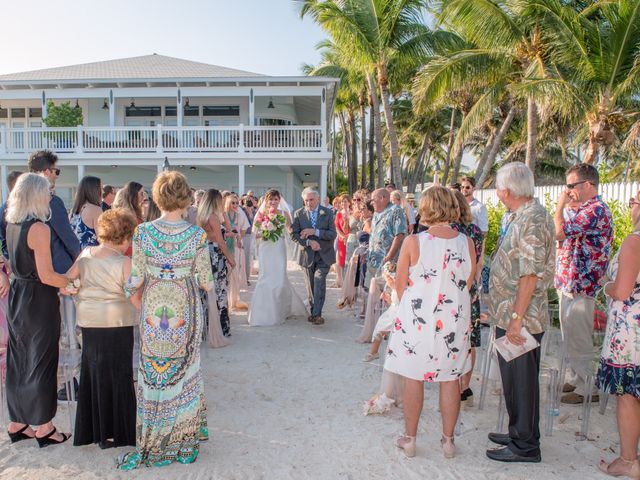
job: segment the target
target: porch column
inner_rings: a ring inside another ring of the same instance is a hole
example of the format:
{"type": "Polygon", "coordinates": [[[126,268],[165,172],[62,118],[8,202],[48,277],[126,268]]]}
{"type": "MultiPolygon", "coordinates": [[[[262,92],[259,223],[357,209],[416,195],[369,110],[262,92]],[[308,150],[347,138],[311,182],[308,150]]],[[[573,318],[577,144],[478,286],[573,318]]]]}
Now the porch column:
{"type": "Polygon", "coordinates": [[[85,175],[85,166],[83,165],[78,165],[77,168],[78,178],[78,182],[80,182],[85,175]]]}
{"type": "Polygon", "coordinates": [[[249,101],[249,126],[254,126],[255,124],[255,109],[254,96],[253,89],[250,90],[249,101]]]}
{"type": "Polygon", "coordinates": [[[8,171],[6,164],[2,163],[0,166],[0,178],[2,193],[2,201],[3,203],[7,201],[8,195],[8,189],[7,178],[8,174],[7,169],[8,171]]]}
{"type": "Polygon", "coordinates": [[[320,123],[322,128],[321,139],[322,151],[326,151],[327,145],[327,121],[326,116],[327,112],[326,105],[326,89],[324,88],[322,89],[321,100],[320,123]]]}
{"type": "Polygon", "coordinates": [[[286,187],[285,196],[288,202],[292,203],[293,205],[293,183],[294,175],[293,171],[290,166],[288,173],[287,171],[286,182],[286,187]]]}
{"type": "Polygon", "coordinates": [[[326,196],[327,194],[327,164],[325,163],[321,166],[320,183],[320,201],[322,202],[326,196]]]}
{"type": "Polygon", "coordinates": [[[177,113],[176,111],[177,124],[178,128],[183,126],[183,104],[181,91],[182,90],[178,89],[177,96],[177,113]]]}
{"type": "Polygon", "coordinates": [[[48,107],[47,103],[46,94],[44,90],[42,92],[42,100],[41,104],[42,110],[42,117],[40,118],[45,119],[48,115],[48,107]]]}
{"type": "Polygon", "coordinates": [[[241,196],[245,193],[245,165],[240,163],[239,168],[239,180],[238,195],[241,196]]]}
{"type": "Polygon", "coordinates": [[[109,97],[109,123],[110,127],[115,127],[116,123],[116,108],[114,95],[112,90],[110,90],[109,97]]]}

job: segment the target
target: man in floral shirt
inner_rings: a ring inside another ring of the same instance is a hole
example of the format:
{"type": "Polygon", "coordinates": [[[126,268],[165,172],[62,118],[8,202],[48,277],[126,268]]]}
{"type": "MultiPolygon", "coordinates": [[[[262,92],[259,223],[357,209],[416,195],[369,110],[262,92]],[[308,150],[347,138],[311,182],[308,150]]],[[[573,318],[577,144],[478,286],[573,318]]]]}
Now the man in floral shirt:
{"type": "MultiPolygon", "coordinates": [[[[584,396],[584,382],[590,363],[589,357],[593,352],[593,323],[595,304],[595,297],[607,268],[610,254],[613,231],[613,224],[610,210],[598,195],[599,174],[596,168],[586,163],[570,167],[566,175],[566,189],[560,196],[555,214],[556,238],[561,244],[558,250],[555,283],[560,298],[560,318],[564,338],[567,343],[568,367],[567,382],[562,389],[566,394],[560,399],[564,403],[582,403],[584,396]],[[571,209],[570,215],[566,215],[565,209],[571,204],[578,206],[571,209]]],[[[598,396],[594,395],[591,400],[598,401],[598,396]]]]}
{"type": "Polygon", "coordinates": [[[385,189],[377,189],[372,194],[372,201],[375,212],[373,216],[369,244],[369,253],[367,261],[367,268],[372,277],[377,273],[384,263],[396,260],[404,237],[407,232],[406,220],[403,210],[390,202],[390,193],[385,189]]]}
{"type": "MultiPolygon", "coordinates": [[[[540,343],[549,320],[547,291],[553,281],[555,257],[555,234],[553,222],[546,209],[534,199],[534,177],[530,169],[522,162],[513,162],[504,166],[496,173],[497,196],[510,212],[508,216],[504,235],[494,255],[491,266],[488,305],[488,315],[496,326],[496,338],[506,337],[510,344],[521,345],[525,340],[521,333],[523,328],[540,343]]],[[[489,433],[489,440],[505,447],[486,451],[487,456],[493,460],[507,462],[541,462],[539,420],[539,380],[540,346],[508,362],[499,354],[498,359],[509,422],[509,433],[489,433]]]]}

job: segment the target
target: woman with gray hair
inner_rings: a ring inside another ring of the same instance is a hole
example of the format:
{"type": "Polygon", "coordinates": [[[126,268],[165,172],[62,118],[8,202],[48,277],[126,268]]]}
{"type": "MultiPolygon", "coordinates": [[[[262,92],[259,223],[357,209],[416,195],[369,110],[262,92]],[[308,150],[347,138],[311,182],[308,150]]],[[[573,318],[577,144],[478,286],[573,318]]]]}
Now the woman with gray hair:
{"type": "Polygon", "coordinates": [[[50,185],[46,178],[31,172],[20,176],[8,199],[6,238],[13,277],[9,292],[8,313],[9,338],[7,356],[6,389],[10,421],[8,433],[12,443],[35,437],[40,447],[62,443],[70,438],[70,434],[58,433],[52,422],[57,410],[56,388],[61,322],[58,289],[68,285],[68,278],[55,272],[52,265],[50,245],[51,235],[50,228],[44,223],[50,219],[50,185]],[[31,425],[39,426],[32,430],[31,425]]]}

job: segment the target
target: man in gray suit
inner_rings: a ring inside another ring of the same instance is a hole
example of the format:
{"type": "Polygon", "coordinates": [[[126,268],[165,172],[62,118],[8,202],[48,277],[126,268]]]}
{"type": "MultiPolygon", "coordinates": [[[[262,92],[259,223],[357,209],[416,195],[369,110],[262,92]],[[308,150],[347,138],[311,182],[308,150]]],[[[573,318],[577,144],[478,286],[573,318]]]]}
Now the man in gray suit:
{"type": "Polygon", "coordinates": [[[292,239],[301,246],[298,264],[303,268],[311,310],[311,314],[308,319],[314,325],[323,325],[322,310],[325,298],[326,286],[326,277],[331,266],[335,261],[334,241],[336,237],[336,229],[334,219],[331,210],[320,205],[320,197],[318,192],[308,187],[301,193],[305,206],[294,213],[292,224],[292,239]]]}

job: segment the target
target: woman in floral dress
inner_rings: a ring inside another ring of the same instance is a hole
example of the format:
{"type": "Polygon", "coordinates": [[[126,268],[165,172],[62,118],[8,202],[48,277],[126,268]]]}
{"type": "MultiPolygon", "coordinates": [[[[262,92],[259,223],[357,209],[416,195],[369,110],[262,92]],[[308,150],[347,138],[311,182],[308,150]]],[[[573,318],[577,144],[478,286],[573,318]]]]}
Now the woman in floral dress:
{"type": "Polygon", "coordinates": [[[175,462],[186,464],[194,462],[198,455],[200,442],[208,438],[206,423],[204,390],[200,367],[200,349],[203,325],[203,313],[198,289],[208,289],[213,279],[205,230],[182,219],[182,215],[191,202],[191,193],[185,177],[177,171],[160,173],[153,185],[153,197],[163,214],[157,220],[138,225],[133,238],[132,271],[126,288],[130,294],[143,287],[140,328],[141,354],[137,386],[136,450],[122,456],[117,463],[120,469],[129,470],[142,466],[162,466],[175,462]]]}
{"type": "Polygon", "coordinates": [[[617,396],[617,420],[620,439],[620,456],[609,464],[602,460],[599,465],[600,470],[612,476],[627,476],[633,478],[640,478],[640,466],[637,453],[640,435],[640,193],[629,201],[634,230],[624,241],[620,249],[610,264],[607,276],[613,280],[605,284],[604,291],[609,301],[609,313],[606,334],[596,381],[599,388],[607,393],[617,396]]]}
{"type": "Polygon", "coordinates": [[[429,226],[429,231],[409,236],[404,240],[398,261],[396,277],[396,291],[399,299],[398,314],[388,347],[385,369],[405,377],[404,406],[405,434],[395,442],[409,458],[416,453],[416,434],[424,396],[423,382],[440,382],[440,407],[443,425],[441,444],[445,458],[454,457],[453,435],[460,408],[459,378],[471,369],[470,352],[470,289],[475,273],[475,255],[472,241],[463,234],[457,232],[448,225],[459,219],[459,208],[455,195],[443,186],[433,186],[423,192],[420,201],[421,221],[429,226]]]}

